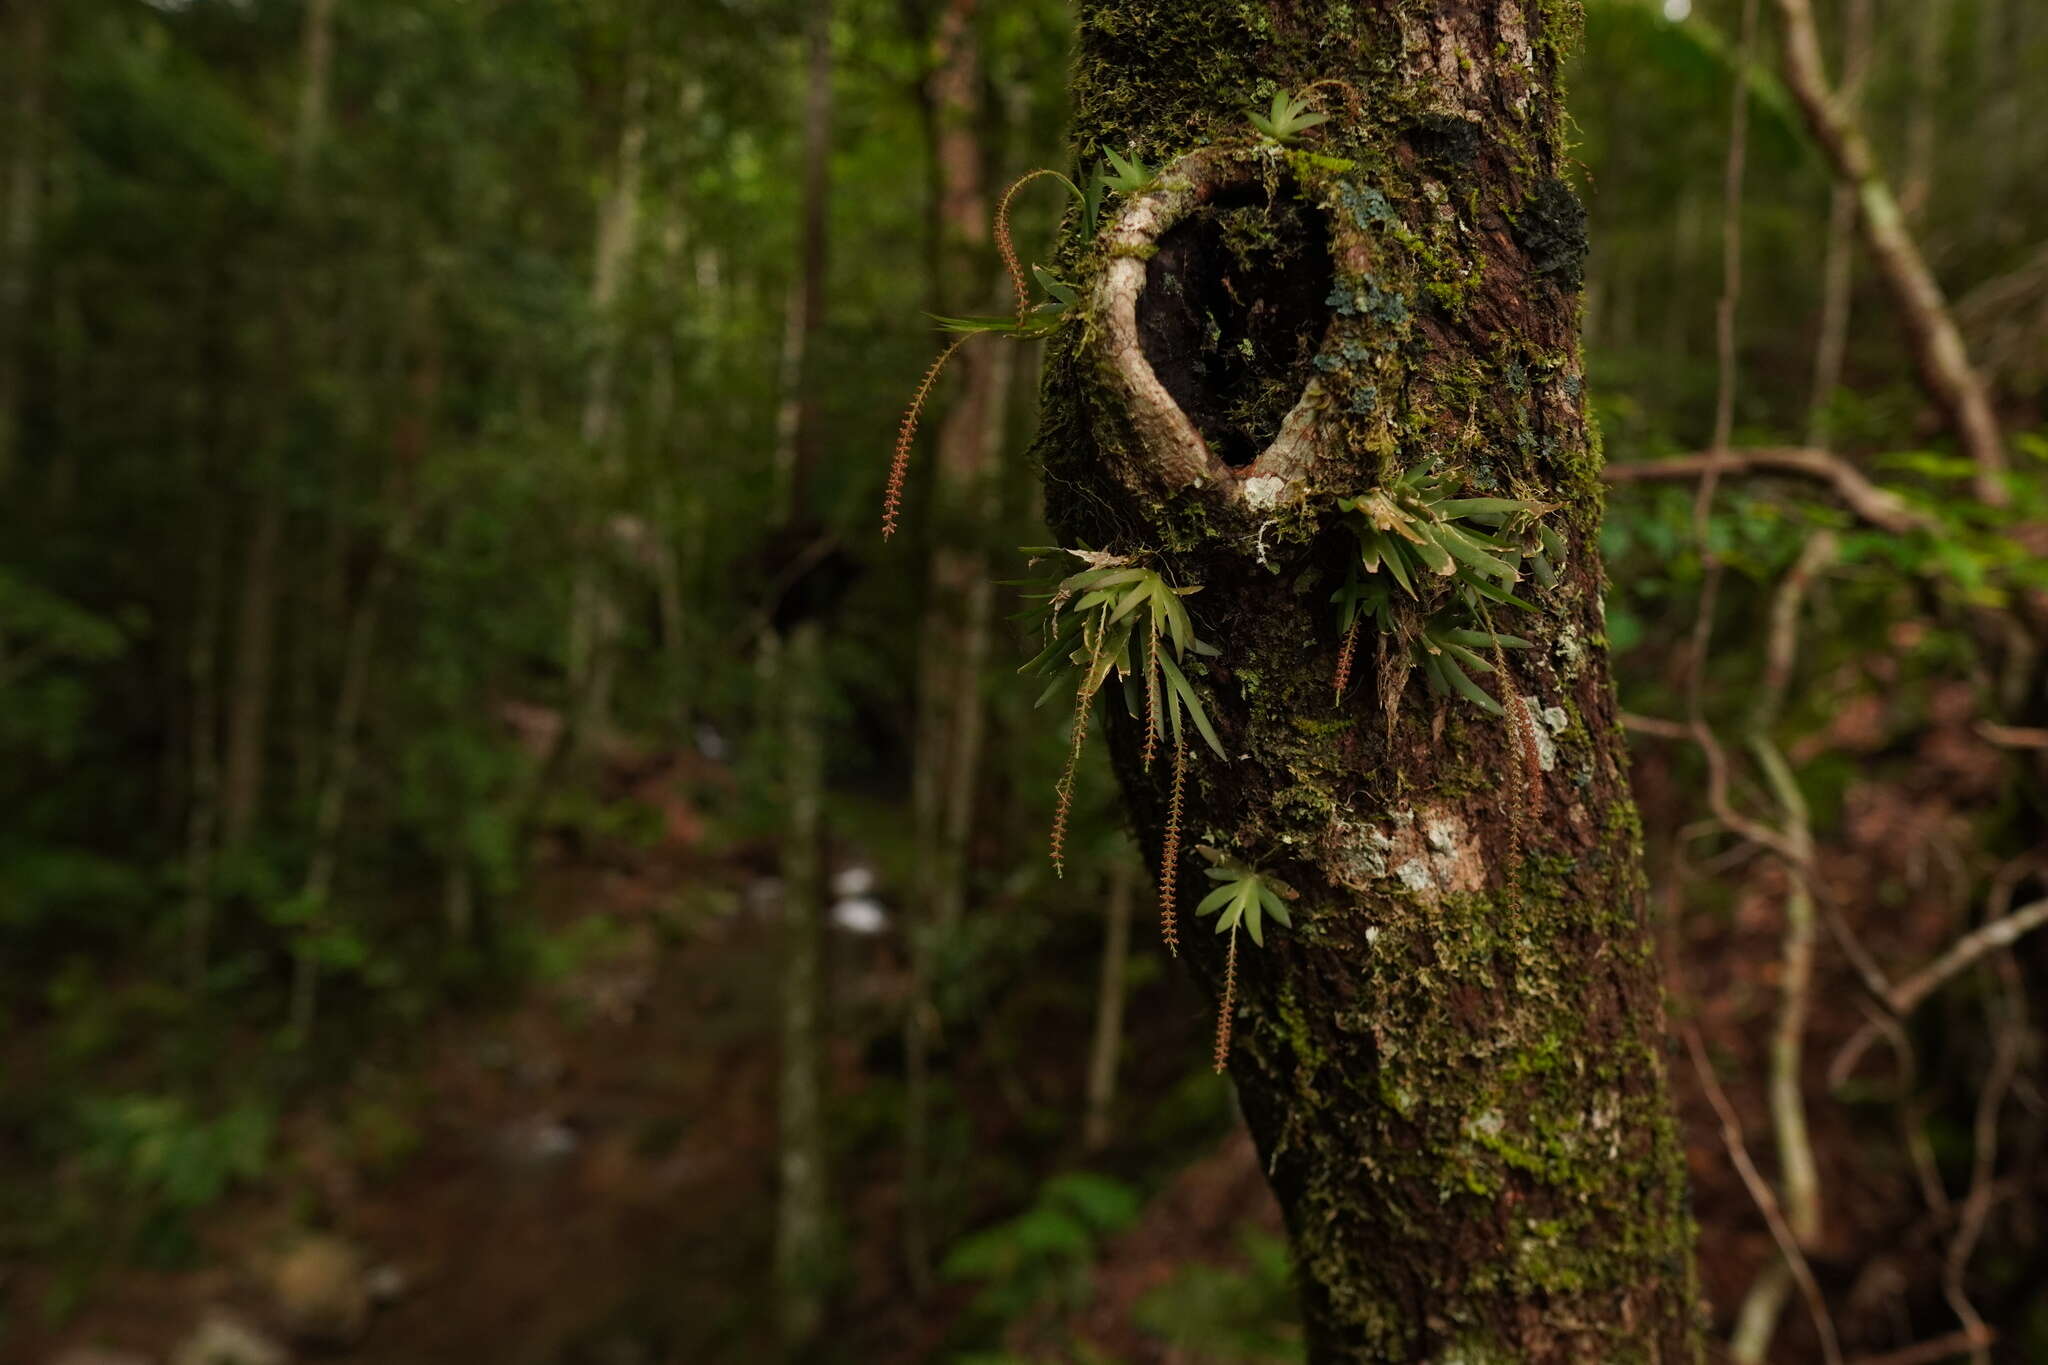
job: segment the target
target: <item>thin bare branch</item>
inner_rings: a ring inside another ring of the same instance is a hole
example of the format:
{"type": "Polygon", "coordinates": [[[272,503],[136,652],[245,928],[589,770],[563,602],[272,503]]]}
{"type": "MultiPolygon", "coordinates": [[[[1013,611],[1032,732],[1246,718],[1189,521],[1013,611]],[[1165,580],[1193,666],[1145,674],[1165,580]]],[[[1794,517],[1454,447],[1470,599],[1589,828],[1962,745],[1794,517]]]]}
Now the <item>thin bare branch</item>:
{"type": "Polygon", "coordinates": [[[1691,741],[1692,729],[1685,723],[1637,713],[1622,711],[1619,718],[1626,731],[1656,738],[1678,741],[1691,741]]]}
{"type": "MultiPolygon", "coordinates": [[[[1983,926],[1953,943],[1941,956],[1892,988],[1883,1001],[1895,1016],[1908,1015],[1934,991],[1989,952],[2013,945],[2019,938],[2048,921],[2048,898],[2029,904],[1983,926]]],[[[1843,1084],[1877,1036],[1879,1029],[1867,1023],[1842,1049],[1830,1067],[1829,1078],[1832,1087],[1843,1084]]]]}
{"type": "Polygon", "coordinates": [[[1836,536],[1823,529],[1810,534],[1774,596],[1770,613],[1764,674],[1751,719],[1751,729],[1761,734],[1776,722],[1791,678],[1798,642],[1798,624],[1808,592],[1839,549],[1836,536]]]}
{"type": "Polygon", "coordinates": [[[1980,723],[1975,727],[1978,734],[1989,743],[2002,748],[2041,750],[2048,750],[2048,728],[2005,726],[1986,721],[1980,723]]]}
{"type": "Polygon", "coordinates": [[[1785,1219],[1776,1196],[1748,1154],[1739,1119],[1715,1077],[1697,1028],[1687,1023],[1682,1030],[1695,1071],[1718,1118],[1724,1146],[1771,1233],[1808,1306],[1827,1365],[1842,1365],[1836,1330],[1808,1262],[1785,1219]]]}
{"type": "Polygon", "coordinates": [[[1986,1328],[1979,1332],[1958,1331],[1885,1354],[1855,1357],[1847,1365],[1933,1365],[1991,1344],[1996,1340],[1996,1333],[1986,1328]]]}
{"type": "Polygon", "coordinates": [[[1860,518],[1881,529],[1901,534],[1933,525],[1932,520],[1906,503],[1902,498],[1872,482],[1849,462],[1827,451],[1802,447],[1771,447],[1690,454],[1642,461],[1609,463],[1602,474],[1610,484],[1656,480],[1679,480],[1736,475],[1780,473],[1797,475],[1826,483],[1843,503],[1860,518]]]}

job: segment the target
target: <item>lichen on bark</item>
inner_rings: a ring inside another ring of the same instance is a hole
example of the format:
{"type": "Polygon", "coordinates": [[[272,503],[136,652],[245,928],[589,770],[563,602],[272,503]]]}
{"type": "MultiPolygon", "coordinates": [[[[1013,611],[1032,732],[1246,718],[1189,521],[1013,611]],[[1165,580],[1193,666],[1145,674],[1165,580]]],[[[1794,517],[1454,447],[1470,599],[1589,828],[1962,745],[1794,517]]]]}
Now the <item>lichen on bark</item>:
{"type": "MultiPolygon", "coordinates": [[[[1599,453],[1586,424],[1577,327],[1583,217],[1560,175],[1565,134],[1557,65],[1576,36],[1577,6],[1558,0],[1376,0],[1212,4],[1197,0],[1085,0],[1074,76],[1077,160],[1087,166],[1111,148],[1166,168],[1151,187],[1108,204],[1097,241],[1068,240],[1060,265],[1089,303],[1050,348],[1040,440],[1050,516],[1066,544],[1154,552],[1204,592],[1190,606],[1223,653],[1196,682],[1232,758],[1195,754],[1186,779],[1187,845],[1211,844],[1278,874],[1299,892],[1294,929],[1241,956],[1234,1079],[1291,1232],[1313,1361],[1679,1361],[1695,1358],[1699,1340],[1681,1162],[1665,1088],[1660,986],[1645,927],[1638,836],[1604,648],[1598,551],[1599,453]],[[1491,684],[1541,736],[1387,678],[1396,706],[1383,713],[1371,673],[1399,665],[1367,643],[1341,706],[1329,685],[1339,644],[1328,602],[1351,548],[1335,524],[1334,503],[1422,466],[1456,473],[1469,492],[1542,499],[1569,550],[1555,585],[1519,589],[1536,607],[1501,626],[1532,641],[1491,684]],[[1244,115],[1279,91],[1308,92],[1332,118],[1289,148],[1256,138],[1244,115]],[[1116,313],[1133,283],[1195,299],[1171,335],[1116,313]],[[1239,354],[1189,358],[1192,318],[1239,354]],[[1206,216],[1206,245],[1169,252],[1171,228],[1206,216]],[[1328,283],[1317,317],[1296,306],[1304,271],[1328,283]],[[1188,402],[1188,384],[1217,379],[1249,393],[1188,402]],[[1139,390],[1137,358],[1149,366],[1173,411],[1139,390]],[[1328,269],[1287,247],[1322,232],[1328,269]],[[1270,389],[1298,381],[1291,407],[1270,389]]],[[[1158,847],[1167,776],[1139,762],[1142,735],[1112,716],[1110,744],[1140,832],[1158,847]]],[[[1184,956],[1212,989],[1221,973],[1221,942],[1193,934],[1184,956]]]]}

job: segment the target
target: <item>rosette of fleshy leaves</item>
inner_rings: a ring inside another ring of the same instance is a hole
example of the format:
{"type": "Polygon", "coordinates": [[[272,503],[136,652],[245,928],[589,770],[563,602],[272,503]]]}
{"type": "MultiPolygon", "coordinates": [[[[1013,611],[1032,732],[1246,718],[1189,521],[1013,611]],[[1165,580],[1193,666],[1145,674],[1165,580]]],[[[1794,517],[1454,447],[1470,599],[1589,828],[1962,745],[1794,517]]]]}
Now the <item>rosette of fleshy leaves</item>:
{"type": "Polygon", "coordinates": [[[1228,1059],[1233,1033],[1238,930],[1247,931],[1256,946],[1263,948],[1266,920],[1292,928],[1287,902],[1297,894],[1282,881],[1209,847],[1196,850],[1211,863],[1205,875],[1216,884],[1196,908],[1197,917],[1217,916],[1216,933],[1229,935],[1225,956],[1225,974],[1216,1027],[1214,1066],[1221,1073],[1228,1059]]]}
{"type": "Polygon", "coordinates": [[[1401,643],[1435,692],[1460,696],[1494,715],[1503,709],[1471,676],[1494,674],[1497,665],[1481,652],[1528,648],[1528,641],[1492,628],[1490,607],[1496,605],[1531,611],[1534,606],[1514,592],[1525,570],[1544,587],[1553,583],[1565,553],[1565,540],[1541,520],[1556,504],[1504,496],[1459,497],[1456,476],[1414,470],[1382,488],[1338,501],[1338,508],[1358,547],[1344,584],[1333,596],[1342,641],[1334,685],[1340,698],[1349,679],[1361,626],[1370,620],[1382,635],[1401,643]],[[1402,597],[1416,610],[1396,611],[1402,597]]]}

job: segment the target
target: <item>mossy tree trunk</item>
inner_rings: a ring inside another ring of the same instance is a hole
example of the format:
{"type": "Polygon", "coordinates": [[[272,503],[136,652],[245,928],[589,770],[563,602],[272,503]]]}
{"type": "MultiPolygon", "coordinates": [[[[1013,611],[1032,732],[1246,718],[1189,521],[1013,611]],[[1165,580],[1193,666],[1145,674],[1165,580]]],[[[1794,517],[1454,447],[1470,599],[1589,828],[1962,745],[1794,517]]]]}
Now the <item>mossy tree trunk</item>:
{"type": "MultiPolygon", "coordinates": [[[[1192,680],[1231,757],[1191,752],[1182,846],[1211,845],[1294,888],[1293,925],[1239,951],[1234,1079],[1293,1238],[1312,1361],[1685,1361],[1700,1344],[1681,1161],[1666,1089],[1660,981],[1645,923],[1638,833],[1603,637],[1598,448],[1586,422],[1578,332],[1584,212],[1561,178],[1566,133],[1557,72],[1580,17],[1569,1],[1373,0],[1218,5],[1196,0],[1085,0],[1074,81],[1077,156],[1085,170],[1113,149],[1159,169],[1145,188],[1108,198],[1094,242],[1071,236],[1059,264],[1087,302],[1051,344],[1041,441],[1051,519],[1067,545],[1146,555],[1185,585],[1198,634],[1222,649],[1192,680]],[[1553,583],[1516,586],[1534,609],[1493,606],[1492,625],[1529,641],[1483,682],[1507,713],[1432,694],[1408,663],[1436,586],[1397,606],[1394,634],[1365,640],[1343,701],[1332,692],[1340,644],[1331,598],[1359,551],[1335,504],[1422,469],[1453,475],[1467,495],[1540,500],[1567,549],[1553,583]],[[1281,147],[1247,122],[1279,90],[1304,94],[1330,118],[1281,147]]],[[[1172,765],[1141,763],[1142,727],[1112,707],[1110,742],[1141,836],[1159,853],[1172,765]]],[[[1205,985],[1220,986],[1223,939],[1182,927],[1187,959],[1205,985]]],[[[1199,885],[1201,862],[1187,858],[1179,881],[1199,885]]]]}

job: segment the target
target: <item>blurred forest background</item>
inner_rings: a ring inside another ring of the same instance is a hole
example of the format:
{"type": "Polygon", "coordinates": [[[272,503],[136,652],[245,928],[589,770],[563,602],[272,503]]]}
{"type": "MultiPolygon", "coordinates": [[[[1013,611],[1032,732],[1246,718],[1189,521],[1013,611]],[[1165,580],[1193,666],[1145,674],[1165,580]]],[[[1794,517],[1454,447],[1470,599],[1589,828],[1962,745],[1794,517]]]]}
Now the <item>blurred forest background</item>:
{"type": "MultiPolygon", "coordinates": [[[[1003,187],[1031,167],[1074,168],[1063,130],[1069,8],[1034,0],[3,0],[0,43],[0,1359],[272,1362],[315,1349],[370,1361],[620,1362],[819,1361],[1277,1362],[1301,1359],[1278,1220],[1207,1045],[1208,1005],[1150,941],[1151,896],[1099,755],[1087,758],[1063,880],[1043,849],[1069,717],[1034,711],[1014,588],[1038,524],[1030,346],[976,345],[934,388],[900,534],[882,544],[877,509],[900,414],[942,340],[927,314],[1003,312],[1007,286],[988,228],[1003,187]]],[[[1584,49],[1569,79],[1592,242],[1585,310],[1592,397],[1611,463],[1608,634],[1632,735],[1716,1354],[1742,1360],[2048,1360],[2048,1114],[2040,1042],[2048,980],[2048,730],[2048,8],[2027,0],[1824,0],[1822,43],[2002,419],[2009,476],[1980,480],[1915,367],[1908,328],[1782,75],[1774,7],[1749,0],[1587,0],[1584,49]],[[1694,671],[1703,584],[1716,626],[1694,671]]],[[[1041,181],[1010,212],[1024,258],[1046,259],[1065,203],[1041,181]]]]}

